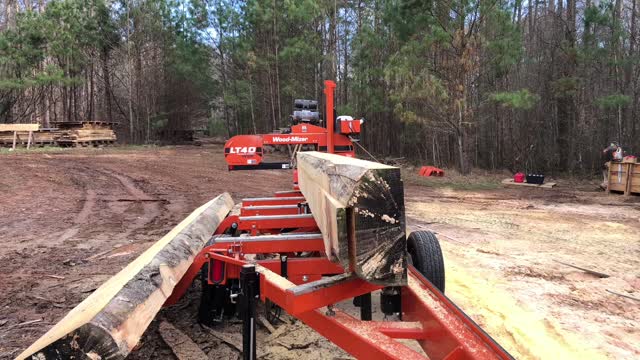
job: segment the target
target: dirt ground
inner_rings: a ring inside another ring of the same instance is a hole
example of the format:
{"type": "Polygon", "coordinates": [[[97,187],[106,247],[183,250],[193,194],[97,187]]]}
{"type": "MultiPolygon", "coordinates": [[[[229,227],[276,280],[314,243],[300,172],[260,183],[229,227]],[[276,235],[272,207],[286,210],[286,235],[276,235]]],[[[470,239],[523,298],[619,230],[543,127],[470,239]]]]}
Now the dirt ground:
{"type": "MultiPolygon", "coordinates": [[[[517,358],[640,358],[640,302],[613,294],[613,292],[640,298],[640,197],[609,196],[592,190],[596,187],[560,181],[557,190],[502,188],[486,190],[460,190],[412,185],[408,182],[405,190],[409,230],[429,229],[437,232],[445,255],[447,275],[446,294],[517,358]],[[596,270],[610,276],[603,279],[565,265],[561,262],[596,270]]],[[[221,145],[200,147],[87,149],[0,155],[0,359],[13,358],[102,283],[156,241],[195,208],[225,190],[237,201],[250,196],[261,196],[290,188],[291,175],[288,171],[226,172],[221,145]]],[[[237,359],[238,351],[195,322],[199,290],[197,284],[179,304],[161,312],[130,357],[134,359],[176,358],[157,332],[160,321],[167,321],[190,336],[211,359],[237,359]]],[[[257,336],[264,359],[342,359],[350,356],[302,324],[287,316],[274,335],[261,328],[257,336]]],[[[215,329],[240,342],[240,323],[236,321],[215,329]]]]}

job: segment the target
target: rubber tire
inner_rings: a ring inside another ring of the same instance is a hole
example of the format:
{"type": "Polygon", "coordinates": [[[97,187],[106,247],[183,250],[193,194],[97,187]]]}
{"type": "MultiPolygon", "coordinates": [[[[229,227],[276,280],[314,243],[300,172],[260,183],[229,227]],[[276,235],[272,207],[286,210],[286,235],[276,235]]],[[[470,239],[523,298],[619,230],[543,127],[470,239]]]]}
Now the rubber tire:
{"type": "Polygon", "coordinates": [[[437,238],[431,231],[415,231],[410,234],[407,240],[407,249],[410,256],[410,261],[416,269],[436,287],[444,294],[445,288],[445,271],[443,254],[437,238]]]}

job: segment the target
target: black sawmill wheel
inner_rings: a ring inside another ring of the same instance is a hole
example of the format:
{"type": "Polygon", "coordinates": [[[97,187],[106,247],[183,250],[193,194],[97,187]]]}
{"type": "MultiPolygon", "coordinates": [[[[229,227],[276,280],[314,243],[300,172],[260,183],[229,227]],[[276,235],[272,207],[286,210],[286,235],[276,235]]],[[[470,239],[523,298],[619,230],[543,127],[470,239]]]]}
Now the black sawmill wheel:
{"type": "Polygon", "coordinates": [[[438,289],[444,294],[445,288],[445,271],[443,254],[437,238],[431,231],[415,231],[410,234],[407,240],[407,248],[409,255],[409,264],[413,265],[418,271],[438,289]]]}

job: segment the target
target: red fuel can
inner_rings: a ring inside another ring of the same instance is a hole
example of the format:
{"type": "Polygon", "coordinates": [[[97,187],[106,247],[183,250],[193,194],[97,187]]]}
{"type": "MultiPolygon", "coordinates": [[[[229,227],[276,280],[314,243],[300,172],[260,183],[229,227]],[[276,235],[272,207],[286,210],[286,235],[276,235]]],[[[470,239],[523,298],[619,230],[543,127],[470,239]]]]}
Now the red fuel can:
{"type": "Polygon", "coordinates": [[[517,183],[523,183],[525,179],[525,174],[523,173],[516,173],[514,176],[514,182],[517,183]]]}

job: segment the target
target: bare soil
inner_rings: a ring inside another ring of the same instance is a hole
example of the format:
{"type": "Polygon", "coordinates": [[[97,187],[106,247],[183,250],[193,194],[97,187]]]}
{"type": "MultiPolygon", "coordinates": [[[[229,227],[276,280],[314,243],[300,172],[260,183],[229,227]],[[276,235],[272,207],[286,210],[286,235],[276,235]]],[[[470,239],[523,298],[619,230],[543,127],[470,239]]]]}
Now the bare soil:
{"type": "MultiPolygon", "coordinates": [[[[596,187],[559,182],[557,190],[530,189],[453,190],[446,187],[406,186],[409,230],[429,229],[438,232],[447,265],[447,295],[517,358],[640,358],[640,302],[609,293],[610,291],[640,298],[640,197],[608,196],[592,190],[596,187]],[[611,275],[602,279],[560,263],[568,263],[611,275]]],[[[245,197],[266,195],[290,188],[291,173],[287,171],[227,172],[220,145],[198,147],[81,149],[58,152],[0,155],[0,354],[0,359],[11,359],[43,333],[99,285],[122,268],[198,206],[225,190],[238,202],[245,197]]],[[[191,338],[212,359],[237,359],[239,352],[196,323],[199,287],[195,283],[191,292],[176,305],[161,312],[130,357],[135,359],[176,358],[158,333],[159,320],[166,320],[191,338]]],[[[258,336],[264,359],[327,359],[350,358],[347,354],[295,319],[285,316],[274,337],[261,327],[258,336]]],[[[214,329],[240,339],[240,323],[233,321],[214,329]]]]}

